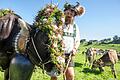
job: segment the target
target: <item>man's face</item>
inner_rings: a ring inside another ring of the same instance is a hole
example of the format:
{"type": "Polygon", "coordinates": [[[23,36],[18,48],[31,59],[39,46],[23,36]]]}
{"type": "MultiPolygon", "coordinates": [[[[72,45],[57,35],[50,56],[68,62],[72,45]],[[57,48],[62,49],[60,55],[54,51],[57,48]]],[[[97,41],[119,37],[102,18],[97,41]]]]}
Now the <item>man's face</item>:
{"type": "Polygon", "coordinates": [[[70,9],[69,9],[64,12],[65,16],[65,23],[67,24],[71,24],[72,23],[74,18],[75,12],[70,9]]]}

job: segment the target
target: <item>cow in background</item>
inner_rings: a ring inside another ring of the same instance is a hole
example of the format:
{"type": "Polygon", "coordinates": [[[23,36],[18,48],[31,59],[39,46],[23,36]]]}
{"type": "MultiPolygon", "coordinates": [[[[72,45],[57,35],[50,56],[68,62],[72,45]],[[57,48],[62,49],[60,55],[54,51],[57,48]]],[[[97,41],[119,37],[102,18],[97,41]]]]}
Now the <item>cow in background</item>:
{"type": "Polygon", "coordinates": [[[120,51],[117,55],[119,60],[120,60],[120,51]]]}
{"type": "Polygon", "coordinates": [[[85,65],[86,65],[88,61],[89,63],[88,62],[89,67],[90,67],[95,59],[97,53],[98,54],[99,54],[103,52],[103,50],[101,49],[94,48],[91,47],[87,49],[87,47],[85,53],[84,51],[85,55],[85,65]]]}
{"type": "Polygon", "coordinates": [[[100,58],[98,60],[94,60],[92,67],[92,69],[97,68],[101,69],[100,70],[100,71],[104,71],[102,67],[109,66],[110,66],[113,74],[116,79],[116,74],[114,66],[115,64],[118,60],[118,58],[116,50],[110,49],[108,50],[106,50],[104,55],[100,58]]]}

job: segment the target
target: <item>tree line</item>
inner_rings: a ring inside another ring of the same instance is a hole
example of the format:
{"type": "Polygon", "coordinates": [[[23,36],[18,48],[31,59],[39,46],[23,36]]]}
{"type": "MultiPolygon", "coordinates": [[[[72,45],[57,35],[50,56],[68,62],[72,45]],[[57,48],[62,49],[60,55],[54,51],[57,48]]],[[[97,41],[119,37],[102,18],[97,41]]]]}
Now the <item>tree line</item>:
{"type": "Polygon", "coordinates": [[[120,44],[120,37],[117,35],[116,35],[111,38],[107,38],[100,40],[91,40],[87,41],[86,39],[81,39],[80,42],[82,44],[90,45],[93,44],[120,44]]]}

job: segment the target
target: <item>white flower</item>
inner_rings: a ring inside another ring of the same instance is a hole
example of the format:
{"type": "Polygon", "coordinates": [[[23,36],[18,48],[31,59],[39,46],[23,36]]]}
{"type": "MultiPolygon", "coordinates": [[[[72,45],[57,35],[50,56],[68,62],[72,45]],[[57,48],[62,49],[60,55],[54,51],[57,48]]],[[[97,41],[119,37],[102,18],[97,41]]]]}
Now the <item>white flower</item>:
{"type": "Polygon", "coordinates": [[[59,29],[63,30],[62,29],[63,26],[59,26],[59,29]]]}
{"type": "Polygon", "coordinates": [[[53,25],[54,29],[56,30],[58,27],[55,25],[53,25]]]}
{"type": "Polygon", "coordinates": [[[53,47],[57,47],[57,43],[55,43],[54,42],[53,47]]]}
{"type": "Polygon", "coordinates": [[[59,33],[57,36],[59,40],[62,40],[62,37],[59,33]]]}
{"type": "Polygon", "coordinates": [[[63,57],[59,56],[58,55],[57,60],[58,62],[62,64],[63,63],[65,63],[65,59],[63,57]]]}
{"type": "Polygon", "coordinates": [[[46,22],[48,20],[45,18],[44,17],[43,22],[46,22]]]}
{"type": "Polygon", "coordinates": [[[49,8],[45,10],[48,12],[52,10],[49,8]]]}
{"type": "Polygon", "coordinates": [[[56,39],[57,38],[54,34],[52,37],[52,38],[56,39]]]}

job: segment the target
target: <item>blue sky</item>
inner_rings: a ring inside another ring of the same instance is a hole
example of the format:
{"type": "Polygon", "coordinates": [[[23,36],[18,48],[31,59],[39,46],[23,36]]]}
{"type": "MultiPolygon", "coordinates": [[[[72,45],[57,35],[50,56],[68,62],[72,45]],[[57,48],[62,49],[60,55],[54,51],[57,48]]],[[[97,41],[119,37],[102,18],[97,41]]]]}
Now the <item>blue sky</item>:
{"type": "Polygon", "coordinates": [[[86,38],[84,39],[91,40],[95,39],[100,40],[106,38],[111,38],[115,35],[116,35],[120,36],[120,0],[4,0],[0,0],[0,8],[8,8],[12,9],[16,13],[21,16],[24,20],[31,24],[33,23],[35,17],[37,12],[48,3],[51,3],[51,1],[56,4],[58,2],[59,2],[59,6],[57,6],[63,10],[63,6],[65,2],[66,1],[73,4],[78,1],[82,5],[86,8],[86,12],[84,16],[80,17],[79,16],[75,18],[76,22],[78,25],[80,29],[80,33],[81,39],[86,38]]]}

